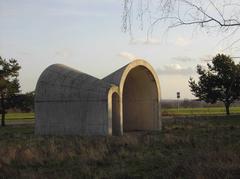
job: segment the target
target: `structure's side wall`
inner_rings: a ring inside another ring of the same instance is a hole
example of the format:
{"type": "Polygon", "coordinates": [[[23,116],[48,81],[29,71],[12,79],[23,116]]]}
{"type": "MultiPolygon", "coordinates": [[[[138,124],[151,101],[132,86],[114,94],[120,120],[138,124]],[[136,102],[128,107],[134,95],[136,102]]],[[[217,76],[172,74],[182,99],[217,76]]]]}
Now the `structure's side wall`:
{"type": "Polygon", "coordinates": [[[106,102],[102,101],[103,102],[73,102],[75,103],[67,102],[55,102],[47,103],[49,102],[36,103],[36,134],[51,135],[107,135],[107,114],[105,111],[107,110],[107,106],[106,102]]]}
{"type": "Polygon", "coordinates": [[[113,73],[102,79],[104,81],[108,83],[113,84],[117,86],[119,86],[121,81],[122,76],[124,72],[124,71],[128,65],[127,65],[123,67],[113,73]]]}
{"type": "Polygon", "coordinates": [[[108,114],[107,103],[108,85],[95,78],[83,73],[61,65],[55,65],[48,68],[41,76],[38,82],[36,90],[35,108],[36,112],[36,128],[35,130],[36,134],[49,135],[107,135],[108,131],[108,120],[107,122],[108,114]]]}

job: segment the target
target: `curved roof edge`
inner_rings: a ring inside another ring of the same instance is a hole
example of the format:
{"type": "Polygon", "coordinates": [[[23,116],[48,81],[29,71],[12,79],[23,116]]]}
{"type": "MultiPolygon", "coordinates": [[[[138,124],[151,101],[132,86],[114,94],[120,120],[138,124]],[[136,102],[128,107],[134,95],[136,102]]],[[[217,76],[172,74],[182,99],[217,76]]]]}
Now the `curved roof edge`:
{"type": "Polygon", "coordinates": [[[156,72],[152,66],[146,61],[142,59],[136,59],[123,67],[116,71],[104,78],[102,80],[115,85],[119,86],[120,92],[123,89],[124,83],[126,79],[128,73],[134,68],[138,66],[142,66],[148,69],[151,73],[152,74],[157,86],[159,95],[159,100],[161,95],[160,90],[160,84],[157,73],[156,72]]]}
{"type": "Polygon", "coordinates": [[[55,92],[49,89],[56,89],[56,93],[60,93],[65,90],[65,88],[77,90],[81,91],[85,91],[89,93],[95,94],[104,93],[110,89],[112,85],[108,83],[95,77],[77,70],[75,69],[62,64],[54,64],[49,66],[43,71],[38,80],[37,83],[35,91],[36,91],[36,99],[41,98],[44,94],[44,90],[48,90],[50,94],[55,92]]]}
{"type": "Polygon", "coordinates": [[[119,86],[122,75],[124,71],[130,63],[122,67],[116,71],[107,76],[102,79],[104,81],[108,83],[113,84],[119,86]]]}

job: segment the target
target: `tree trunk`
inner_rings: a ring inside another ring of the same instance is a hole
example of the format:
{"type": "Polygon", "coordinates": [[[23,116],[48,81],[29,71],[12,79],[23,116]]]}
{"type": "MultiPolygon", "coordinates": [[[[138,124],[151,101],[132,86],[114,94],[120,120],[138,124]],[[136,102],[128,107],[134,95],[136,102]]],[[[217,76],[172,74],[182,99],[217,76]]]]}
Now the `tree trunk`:
{"type": "Polygon", "coordinates": [[[5,110],[4,97],[5,96],[1,95],[1,111],[2,109],[1,114],[1,125],[4,126],[5,126],[5,110]]]}
{"type": "Polygon", "coordinates": [[[225,103],[226,115],[230,115],[230,109],[229,111],[230,105],[229,103],[225,103]]]}

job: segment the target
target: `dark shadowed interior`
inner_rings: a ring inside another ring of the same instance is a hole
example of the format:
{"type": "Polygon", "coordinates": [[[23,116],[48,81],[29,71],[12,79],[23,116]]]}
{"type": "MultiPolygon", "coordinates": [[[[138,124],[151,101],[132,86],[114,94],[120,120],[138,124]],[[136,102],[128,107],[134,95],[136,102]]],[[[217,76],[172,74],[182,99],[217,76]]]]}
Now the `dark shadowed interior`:
{"type": "Polygon", "coordinates": [[[159,110],[158,101],[158,93],[157,86],[155,80],[150,71],[146,68],[142,66],[139,66],[132,69],[128,74],[124,84],[123,93],[123,131],[151,130],[157,129],[158,115],[159,110]]]}
{"type": "Polygon", "coordinates": [[[113,93],[112,98],[112,134],[115,135],[120,135],[121,133],[120,115],[120,108],[119,95],[117,93],[113,93]]]}

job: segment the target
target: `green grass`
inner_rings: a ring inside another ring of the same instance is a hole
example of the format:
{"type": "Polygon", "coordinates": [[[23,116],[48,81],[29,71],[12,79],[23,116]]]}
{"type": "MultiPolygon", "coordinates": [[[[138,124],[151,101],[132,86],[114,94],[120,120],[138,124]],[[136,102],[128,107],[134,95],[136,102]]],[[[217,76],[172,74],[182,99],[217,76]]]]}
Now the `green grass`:
{"type": "Polygon", "coordinates": [[[240,178],[240,119],[234,119],[212,120],[176,122],[170,122],[164,121],[164,126],[162,132],[154,132],[128,133],[120,137],[88,137],[66,136],[47,136],[43,137],[34,135],[34,130],[32,125],[8,126],[0,129],[0,178],[104,178],[212,178],[240,178]]]}
{"type": "MultiPolygon", "coordinates": [[[[204,108],[179,108],[179,110],[176,108],[174,108],[162,109],[162,112],[163,116],[193,116],[212,115],[225,115],[225,108],[223,107],[212,107],[206,108],[206,107],[204,108]]],[[[240,114],[240,107],[231,107],[230,109],[230,113],[233,114],[240,114]]]]}
{"type": "Polygon", "coordinates": [[[6,120],[34,120],[35,116],[34,113],[7,113],[6,116],[6,120]]]}
{"type": "MultiPolygon", "coordinates": [[[[177,108],[174,108],[162,109],[162,115],[165,116],[194,116],[213,115],[225,115],[225,108],[223,107],[212,107],[208,108],[181,108],[180,107],[179,112],[177,108]]],[[[6,116],[6,120],[22,120],[20,121],[29,120],[34,120],[35,116],[35,114],[33,113],[7,113],[6,116]]],[[[230,110],[231,114],[240,114],[240,107],[231,107],[230,110]]]]}

